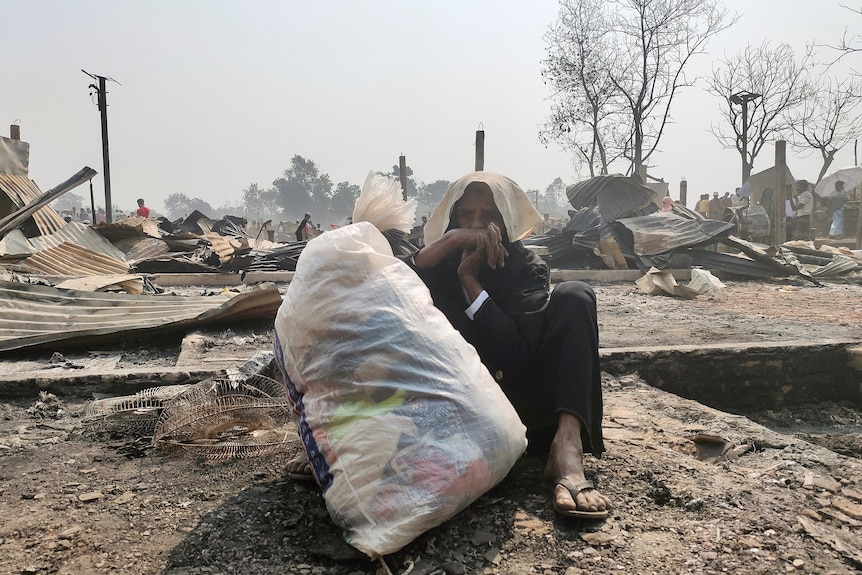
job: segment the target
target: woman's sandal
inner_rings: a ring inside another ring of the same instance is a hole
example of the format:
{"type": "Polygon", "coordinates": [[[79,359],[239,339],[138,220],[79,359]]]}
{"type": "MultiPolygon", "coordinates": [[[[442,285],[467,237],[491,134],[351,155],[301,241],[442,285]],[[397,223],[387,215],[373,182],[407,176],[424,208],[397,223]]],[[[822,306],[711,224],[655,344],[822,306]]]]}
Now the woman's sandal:
{"type": "Polygon", "coordinates": [[[554,486],[553,501],[553,510],[560,515],[565,517],[585,519],[602,519],[607,518],[609,514],[608,510],[598,511],[590,511],[574,509],[569,509],[558,507],[556,501],[556,486],[560,485],[569,491],[573,501],[577,504],[576,499],[577,494],[588,489],[595,489],[594,482],[587,480],[574,484],[563,478],[558,478],[553,481],[554,486]]]}

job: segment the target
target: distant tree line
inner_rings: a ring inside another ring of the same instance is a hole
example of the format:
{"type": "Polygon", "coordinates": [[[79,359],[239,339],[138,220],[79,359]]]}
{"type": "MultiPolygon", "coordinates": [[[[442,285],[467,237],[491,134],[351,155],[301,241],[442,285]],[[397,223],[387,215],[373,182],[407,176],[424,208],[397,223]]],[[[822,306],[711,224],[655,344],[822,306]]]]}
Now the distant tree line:
{"type": "MultiPolygon", "coordinates": [[[[361,190],[360,186],[346,181],[334,185],[328,174],[322,172],[314,161],[299,155],[293,155],[289,166],[267,189],[254,182],[241,192],[241,199],[215,207],[205,200],[179,192],[172,193],[164,199],[164,215],[172,221],[183,219],[195,211],[214,219],[220,219],[226,215],[240,216],[259,222],[271,220],[275,226],[282,221],[299,221],[306,212],[310,212],[314,223],[343,225],[352,214],[355,201],[361,190]]],[[[420,221],[422,215],[429,215],[440,201],[450,185],[450,181],[438,179],[427,183],[416,179],[412,167],[406,166],[407,197],[417,199],[416,220],[420,221]]],[[[543,191],[527,190],[528,195],[535,202],[540,213],[549,213],[550,217],[564,216],[569,208],[562,179],[558,177],[543,191]]],[[[69,191],[51,204],[59,211],[89,206],[82,196],[69,191]]],[[[388,171],[376,172],[400,181],[400,170],[397,164],[388,171]]],[[[118,206],[114,206],[115,215],[121,210],[118,206]]],[[[125,215],[134,209],[122,210],[125,215]]],[[[152,216],[161,215],[153,210],[152,216]]]]}
{"type": "MultiPolygon", "coordinates": [[[[229,204],[215,209],[203,199],[191,198],[181,193],[172,193],[165,201],[166,213],[171,220],[186,216],[194,210],[198,210],[206,215],[219,218],[227,213],[244,216],[251,220],[280,222],[300,220],[306,212],[310,212],[314,223],[343,225],[352,214],[355,201],[361,190],[359,185],[345,181],[334,184],[329,176],[311,159],[295,154],[282,175],[274,180],[269,188],[263,188],[257,183],[252,183],[242,191],[242,201],[234,205],[229,204]]],[[[450,185],[450,181],[440,179],[427,182],[417,180],[411,167],[406,167],[407,197],[417,199],[417,221],[424,215],[428,215],[437,205],[450,185]]],[[[565,186],[559,177],[542,193],[531,191],[531,197],[538,199],[540,210],[565,213],[567,202],[565,198],[565,186]]],[[[400,180],[400,167],[395,165],[390,170],[376,172],[400,180]]]]}

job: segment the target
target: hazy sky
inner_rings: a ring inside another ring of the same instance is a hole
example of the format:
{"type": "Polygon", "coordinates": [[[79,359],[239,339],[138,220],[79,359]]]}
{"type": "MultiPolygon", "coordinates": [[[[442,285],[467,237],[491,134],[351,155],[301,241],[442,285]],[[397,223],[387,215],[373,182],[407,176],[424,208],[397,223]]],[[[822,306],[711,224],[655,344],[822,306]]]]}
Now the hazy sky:
{"type": "MultiPolygon", "coordinates": [[[[485,169],[507,174],[526,188],[544,189],[557,177],[570,184],[581,179],[567,154],[551,143],[547,148],[538,142],[538,127],[549,111],[548,91],[539,75],[546,45],[542,37],[559,12],[559,4],[551,0],[320,1],[118,0],[0,0],[4,21],[0,42],[5,62],[0,91],[0,130],[8,137],[8,124],[20,123],[22,139],[31,143],[30,174],[44,192],[87,165],[102,173],[99,113],[87,90],[91,80],[81,70],[112,77],[121,84],[108,84],[108,114],[113,202],[124,210],[133,209],[138,196],[160,211],[165,197],[174,191],[206,200],[215,207],[241,201],[242,190],[252,182],[268,188],[298,154],[313,160],[335,183],[346,181],[361,185],[369,170],[389,170],[404,153],[417,181],[453,180],[474,168],[474,134],[481,123],[486,133],[485,169]]],[[[688,180],[690,202],[693,194],[732,191],[740,180],[740,160],[735,150],[723,150],[708,128],[718,119],[718,100],[698,87],[681,92],[673,108],[674,124],[667,129],[649,172],[668,181],[676,198],[682,176],[688,180]]],[[[847,27],[851,34],[862,31],[862,20],[832,0],[729,0],[725,4],[742,15],[740,22],[711,41],[709,53],[692,61],[692,72],[709,73],[715,58],[734,53],[749,42],[790,42],[800,50],[806,42],[835,43],[847,27]]],[[[820,157],[796,158],[790,150],[789,164],[795,176],[816,179],[820,157]]],[[[768,144],[755,162],[755,172],[772,165],[775,151],[768,144]]],[[[854,165],[852,146],[839,153],[834,168],[854,165]]],[[[96,177],[96,195],[104,200],[102,180],[96,177]]]]}

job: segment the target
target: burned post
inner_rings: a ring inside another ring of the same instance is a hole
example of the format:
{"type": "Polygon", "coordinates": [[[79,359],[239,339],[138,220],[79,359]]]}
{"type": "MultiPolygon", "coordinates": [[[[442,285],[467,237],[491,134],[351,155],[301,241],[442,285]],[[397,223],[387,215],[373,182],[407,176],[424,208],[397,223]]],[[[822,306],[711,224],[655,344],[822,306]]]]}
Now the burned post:
{"type": "Polygon", "coordinates": [[[399,173],[403,199],[406,201],[407,199],[407,175],[406,158],[403,154],[399,156],[399,173]]]}
{"type": "Polygon", "coordinates": [[[484,171],[484,145],[485,135],[481,124],[476,132],[475,147],[475,171],[484,171]]]}
{"type": "Polygon", "coordinates": [[[783,139],[775,142],[775,165],[777,169],[777,188],[775,191],[775,208],[776,220],[774,228],[775,232],[774,245],[782,245],[786,240],[786,226],[785,205],[787,197],[785,187],[789,183],[785,181],[786,167],[786,143],[783,139]]]}

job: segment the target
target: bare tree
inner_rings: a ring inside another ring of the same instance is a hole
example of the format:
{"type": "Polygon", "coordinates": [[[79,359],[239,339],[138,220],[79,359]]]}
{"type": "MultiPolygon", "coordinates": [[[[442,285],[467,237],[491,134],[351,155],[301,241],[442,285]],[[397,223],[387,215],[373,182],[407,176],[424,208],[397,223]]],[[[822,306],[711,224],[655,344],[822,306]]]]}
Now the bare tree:
{"type": "Polygon", "coordinates": [[[794,114],[791,118],[791,124],[795,137],[791,144],[796,148],[806,150],[811,153],[818,150],[822,159],[822,165],[817,179],[818,183],[829,169],[837,152],[862,134],[862,118],[857,111],[862,99],[862,81],[857,77],[840,80],[822,75],[815,81],[809,90],[813,97],[807,98],[794,110],[794,114]]]}
{"type": "MultiPolygon", "coordinates": [[[[834,64],[843,59],[845,56],[862,52],[862,34],[850,34],[846,26],[843,33],[836,45],[819,45],[816,47],[824,47],[837,52],[839,54],[827,65],[830,67],[834,64]]],[[[862,15],[862,9],[858,9],[852,8],[841,3],[840,6],[857,15],[862,15]]],[[[853,73],[859,76],[859,72],[854,69],[853,73]]]]}
{"type": "Polygon", "coordinates": [[[811,65],[811,53],[810,48],[801,61],[797,61],[792,48],[785,43],[773,48],[766,42],[757,47],[749,45],[734,56],[721,60],[709,80],[708,91],[722,100],[721,112],[726,122],[719,125],[713,125],[711,131],[726,149],[735,148],[739,153],[743,163],[743,181],[750,173],[757,156],[766,142],[771,141],[777,136],[788,135],[792,132],[790,111],[810,96],[810,85],[807,81],[807,75],[811,65]]]}
{"type": "Polygon", "coordinates": [[[678,90],[692,84],[684,73],[686,66],[693,56],[701,54],[710,38],[735,23],[738,17],[712,0],[613,0],[618,9],[618,19],[614,29],[620,49],[625,56],[620,62],[629,62],[613,71],[613,81],[628,107],[631,133],[627,154],[633,172],[640,173],[642,166],[657,149],[664,130],[671,117],[670,109],[678,90]]]}
{"type": "Polygon", "coordinates": [[[609,26],[605,19],[602,0],[562,1],[558,20],[551,25],[545,36],[549,56],[543,62],[542,76],[553,91],[551,112],[539,134],[543,142],[556,141],[563,149],[573,153],[576,164],[587,166],[591,177],[598,173],[607,174],[609,164],[620,156],[621,150],[613,145],[618,141],[615,132],[620,122],[613,117],[616,105],[614,100],[615,90],[608,73],[612,63],[613,52],[608,42],[609,26]]]}
{"type": "Polygon", "coordinates": [[[678,90],[694,83],[684,72],[691,58],[702,53],[710,38],[735,23],[737,17],[714,0],[562,0],[560,18],[547,37],[551,47],[544,71],[556,91],[557,103],[544,130],[556,139],[566,141],[590,164],[594,166],[596,158],[605,172],[613,156],[606,151],[612,147],[629,162],[628,172],[640,173],[641,168],[657,149],[665,128],[671,119],[670,110],[678,90]]]}

